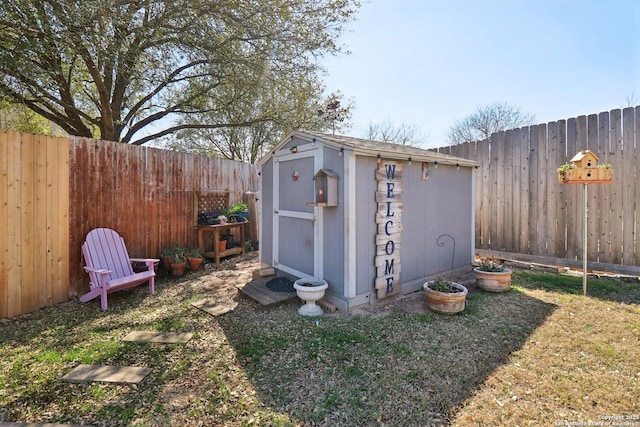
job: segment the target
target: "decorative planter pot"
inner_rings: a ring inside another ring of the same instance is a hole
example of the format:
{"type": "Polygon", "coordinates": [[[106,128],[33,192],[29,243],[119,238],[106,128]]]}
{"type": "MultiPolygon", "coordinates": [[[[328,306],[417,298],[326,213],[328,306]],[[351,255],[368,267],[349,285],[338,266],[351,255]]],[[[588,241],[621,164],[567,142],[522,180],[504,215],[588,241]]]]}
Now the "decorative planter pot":
{"type": "Polygon", "coordinates": [[[201,265],[204,260],[203,258],[195,258],[191,257],[188,261],[188,265],[191,270],[196,271],[200,268],[201,265]]]}
{"type": "Polygon", "coordinates": [[[171,264],[171,267],[172,275],[176,276],[180,276],[184,274],[184,269],[186,265],[186,261],[181,263],[177,263],[171,264]]]}
{"type": "Polygon", "coordinates": [[[322,308],[315,303],[324,296],[325,291],[328,287],[328,283],[324,280],[316,278],[303,278],[295,281],[293,285],[296,290],[298,297],[306,303],[298,310],[298,314],[305,316],[319,316],[323,314],[322,308]]]}
{"type": "Polygon", "coordinates": [[[224,252],[227,248],[227,241],[225,240],[220,240],[218,246],[219,244],[219,252],[224,252]]]}
{"type": "Polygon", "coordinates": [[[443,314],[455,314],[464,310],[466,299],[468,292],[467,288],[459,283],[453,282],[453,287],[459,291],[457,292],[442,292],[431,289],[429,286],[434,281],[429,281],[422,286],[425,293],[425,299],[427,307],[431,310],[443,314]]]}
{"type": "Polygon", "coordinates": [[[167,270],[171,270],[171,258],[173,258],[169,255],[170,256],[161,256],[161,258],[162,264],[166,271],[167,270]]]}
{"type": "Polygon", "coordinates": [[[612,169],[596,167],[597,168],[585,169],[580,169],[576,168],[567,170],[562,172],[558,172],[558,179],[560,183],[588,183],[592,182],[597,183],[606,183],[612,181],[613,173],[612,169]]]}
{"type": "Polygon", "coordinates": [[[504,269],[504,271],[498,272],[493,272],[483,271],[478,268],[474,269],[476,280],[476,285],[482,290],[490,292],[501,292],[508,291],[511,287],[511,283],[512,269],[504,269]]]}

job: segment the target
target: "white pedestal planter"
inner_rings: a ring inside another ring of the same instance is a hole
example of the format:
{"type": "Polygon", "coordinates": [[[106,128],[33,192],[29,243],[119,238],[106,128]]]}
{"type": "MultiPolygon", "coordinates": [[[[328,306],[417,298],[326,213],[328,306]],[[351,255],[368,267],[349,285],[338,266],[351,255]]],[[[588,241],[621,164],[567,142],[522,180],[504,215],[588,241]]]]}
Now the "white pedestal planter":
{"type": "Polygon", "coordinates": [[[296,290],[298,297],[306,303],[298,310],[298,314],[305,316],[319,316],[323,314],[322,308],[315,303],[324,296],[325,291],[328,287],[328,283],[322,279],[314,278],[303,278],[295,281],[293,286],[296,290]]]}

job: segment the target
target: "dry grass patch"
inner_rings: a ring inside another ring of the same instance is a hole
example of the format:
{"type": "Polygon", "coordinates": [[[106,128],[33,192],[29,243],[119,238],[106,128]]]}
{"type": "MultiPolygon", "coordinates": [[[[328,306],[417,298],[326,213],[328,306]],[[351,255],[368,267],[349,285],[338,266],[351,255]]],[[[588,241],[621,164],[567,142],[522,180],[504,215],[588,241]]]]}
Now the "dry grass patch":
{"type": "Polygon", "coordinates": [[[305,425],[526,425],[528,421],[547,426],[551,422],[597,419],[599,415],[638,414],[640,371],[640,293],[638,286],[611,281],[595,281],[592,296],[580,297],[580,279],[551,275],[516,274],[516,289],[503,294],[486,294],[471,287],[466,311],[458,316],[442,316],[426,311],[421,292],[356,314],[327,314],[317,321],[297,315],[298,301],[266,307],[238,294],[234,286],[249,281],[252,269],[258,266],[253,253],[180,280],[159,280],[155,296],[149,296],[143,288],[112,295],[109,312],[101,313],[99,304],[71,302],[2,323],[0,332],[0,421],[47,422],[116,426],[305,425]],[[105,384],[66,384],[57,380],[82,362],[152,367],[152,373],[136,387],[105,384]],[[132,330],[189,331],[195,336],[185,345],[139,344],[120,341],[132,330]],[[189,304],[203,297],[239,303],[233,312],[215,318],[189,304]]]}
{"type": "Polygon", "coordinates": [[[454,418],[454,425],[567,425],[572,424],[593,425],[607,421],[607,417],[620,415],[619,421],[640,424],[640,285],[611,280],[589,280],[588,296],[582,297],[582,279],[550,274],[520,273],[516,280],[523,287],[519,290],[538,300],[557,306],[543,324],[530,335],[521,349],[514,353],[507,363],[495,371],[464,405],[454,418]]]}

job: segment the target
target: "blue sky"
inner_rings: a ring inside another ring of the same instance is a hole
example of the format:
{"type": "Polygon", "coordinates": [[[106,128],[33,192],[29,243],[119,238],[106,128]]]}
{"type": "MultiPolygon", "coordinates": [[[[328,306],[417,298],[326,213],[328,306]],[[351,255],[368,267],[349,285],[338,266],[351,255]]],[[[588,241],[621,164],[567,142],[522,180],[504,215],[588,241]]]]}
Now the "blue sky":
{"type": "Polygon", "coordinates": [[[355,103],[351,128],[343,133],[363,137],[370,123],[387,123],[412,125],[428,138],[425,147],[445,146],[447,133],[451,125],[475,111],[478,107],[495,102],[506,102],[536,116],[536,122],[541,123],[625,107],[631,97],[640,105],[640,0],[370,0],[362,5],[357,20],[349,25],[339,41],[352,53],[324,59],[322,64],[329,70],[325,80],[328,92],[339,90],[355,103]]]}

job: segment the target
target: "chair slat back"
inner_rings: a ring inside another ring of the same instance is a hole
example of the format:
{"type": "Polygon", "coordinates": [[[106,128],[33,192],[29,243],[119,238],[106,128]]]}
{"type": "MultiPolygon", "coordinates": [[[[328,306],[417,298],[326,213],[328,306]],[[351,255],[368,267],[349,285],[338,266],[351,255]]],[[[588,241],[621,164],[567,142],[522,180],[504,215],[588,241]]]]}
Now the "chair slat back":
{"type": "MultiPolygon", "coordinates": [[[[105,228],[97,228],[88,233],[84,244],[82,248],[86,265],[95,268],[107,269],[112,271],[109,277],[109,280],[123,277],[134,274],[126,247],[123,239],[116,231],[105,228]]],[[[92,283],[96,283],[96,278],[90,274],[92,283]]]]}

